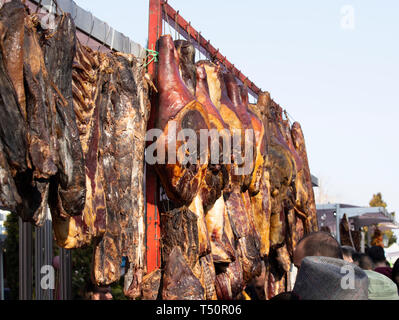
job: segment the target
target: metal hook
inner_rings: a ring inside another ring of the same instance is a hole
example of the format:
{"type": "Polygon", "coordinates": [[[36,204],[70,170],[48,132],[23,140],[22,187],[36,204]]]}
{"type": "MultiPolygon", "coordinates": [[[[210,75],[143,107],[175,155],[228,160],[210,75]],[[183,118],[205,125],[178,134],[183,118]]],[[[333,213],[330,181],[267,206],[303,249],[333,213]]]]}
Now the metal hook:
{"type": "Polygon", "coordinates": [[[166,22],[168,25],[170,34],[173,38],[170,22],[169,24],[169,19],[168,14],[165,8],[166,3],[167,5],[167,0],[163,3],[162,4],[162,10],[164,15],[165,15],[166,22]]]}
{"type": "Polygon", "coordinates": [[[179,10],[178,10],[175,15],[175,27],[174,25],[175,29],[175,38],[178,38],[180,41],[180,33],[178,32],[178,28],[179,28],[177,20],[178,20],[179,10]]]}
{"type": "Polygon", "coordinates": [[[189,29],[191,26],[191,20],[187,26],[187,30],[186,31],[188,34],[188,41],[191,42],[191,36],[189,30],[189,29]]]}
{"type": "Polygon", "coordinates": [[[199,56],[199,60],[201,60],[201,42],[200,44],[201,40],[201,32],[198,32],[198,39],[197,37],[199,56]]]}
{"type": "Polygon", "coordinates": [[[37,14],[38,13],[39,9],[40,8],[42,4],[42,0],[40,0],[36,8],[36,10],[35,14],[37,14]]]}

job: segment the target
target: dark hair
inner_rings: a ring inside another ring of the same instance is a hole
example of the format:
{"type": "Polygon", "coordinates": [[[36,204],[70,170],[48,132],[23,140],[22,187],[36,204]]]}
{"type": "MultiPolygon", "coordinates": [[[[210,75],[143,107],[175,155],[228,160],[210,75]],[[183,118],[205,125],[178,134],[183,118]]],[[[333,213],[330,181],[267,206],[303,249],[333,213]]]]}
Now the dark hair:
{"type": "Polygon", "coordinates": [[[394,264],[393,268],[392,269],[392,280],[397,284],[398,288],[399,291],[399,282],[395,282],[398,281],[394,278],[399,275],[399,257],[394,264]]]}
{"type": "Polygon", "coordinates": [[[290,301],[300,300],[300,298],[295,293],[291,292],[284,292],[270,299],[270,301],[275,301],[292,300],[290,301]]]}
{"type": "Polygon", "coordinates": [[[331,234],[324,232],[318,231],[320,232],[314,232],[307,235],[298,242],[298,246],[302,242],[304,242],[304,250],[305,256],[322,256],[335,258],[339,259],[343,259],[343,255],[340,244],[338,242],[331,234]]]}
{"type": "Polygon", "coordinates": [[[372,259],[373,263],[384,262],[386,261],[385,253],[383,248],[379,246],[373,246],[367,250],[367,255],[372,259]]]}
{"type": "Polygon", "coordinates": [[[354,262],[359,262],[361,257],[363,254],[363,253],[356,252],[352,254],[352,258],[354,262]]]}
{"type": "Polygon", "coordinates": [[[356,251],[353,247],[347,246],[341,246],[341,249],[344,256],[352,257],[353,259],[353,255],[357,252],[356,251]]]}
{"type": "Polygon", "coordinates": [[[373,270],[374,268],[373,263],[371,259],[367,254],[361,253],[359,256],[359,261],[358,259],[359,265],[359,267],[364,270],[373,270]]]}

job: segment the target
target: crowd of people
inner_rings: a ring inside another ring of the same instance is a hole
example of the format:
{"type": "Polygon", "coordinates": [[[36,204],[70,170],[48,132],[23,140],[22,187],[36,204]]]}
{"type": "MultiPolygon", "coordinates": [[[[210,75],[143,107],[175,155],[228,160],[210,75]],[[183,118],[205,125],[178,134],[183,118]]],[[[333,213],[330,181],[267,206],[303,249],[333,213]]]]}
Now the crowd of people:
{"type": "Polygon", "coordinates": [[[354,248],[340,245],[330,233],[324,232],[315,232],[304,237],[298,244],[294,253],[294,264],[298,271],[293,291],[276,296],[271,300],[399,300],[399,258],[395,263],[392,269],[386,259],[384,249],[377,246],[370,247],[365,253],[356,252],[354,248]]]}

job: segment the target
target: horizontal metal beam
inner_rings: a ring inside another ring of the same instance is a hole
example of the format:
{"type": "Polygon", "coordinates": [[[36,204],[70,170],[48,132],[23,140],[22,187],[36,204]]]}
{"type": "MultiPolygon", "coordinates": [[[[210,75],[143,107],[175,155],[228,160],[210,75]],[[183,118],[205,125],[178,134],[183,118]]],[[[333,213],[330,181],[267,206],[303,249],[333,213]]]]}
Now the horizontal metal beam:
{"type": "MultiPolygon", "coordinates": [[[[354,217],[359,216],[370,213],[380,213],[384,214],[387,218],[392,218],[391,215],[385,208],[381,207],[356,207],[346,208],[340,207],[340,212],[345,213],[349,219],[349,217],[354,217]]],[[[337,206],[337,204],[317,204],[317,210],[336,210],[337,206]]]]}
{"type": "Polygon", "coordinates": [[[387,212],[385,208],[381,207],[362,207],[358,208],[343,208],[340,210],[346,214],[348,218],[360,216],[366,214],[379,213],[383,214],[387,217],[389,217],[389,213],[387,212]]]}
{"type": "Polygon", "coordinates": [[[316,206],[317,210],[335,210],[336,208],[336,204],[317,204],[316,206]]]}
{"type": "Polygon", "coordinates": [[[217,49],[196,30],[191,26],[191,22],[188,22],[164,0],[160,1],[166,15],[162,18],[184,37],[188,40],[193,39],[192,44],[195,46],[211,60],[219,62],[222,65],[238,79],[241,83],[247,85],[250,95],[257,99],[262,90],[259,88],[251,81],[224,56],[220,53],[219,49],[217,49]]]}
{"type": "MultiPolygon", "coordinates": [[[[88,35],[93,39],[113,50],[124,53],[133,54],[138,58],[145,59],[146,57],[146,50],[139,44],[133,41],[120,32],[111,27],[105,22],[95,17],[92,13],[87,11],[76,5],[74,1],[70,0],[57,0],[58,7],[65,12],[70,13],[78,30],[88,35]]],[[[37,6],[41,1],[41,5],[47,8],[53,7],[54,1],[52,0],[29,0],[29,2],[37,6]]]]}

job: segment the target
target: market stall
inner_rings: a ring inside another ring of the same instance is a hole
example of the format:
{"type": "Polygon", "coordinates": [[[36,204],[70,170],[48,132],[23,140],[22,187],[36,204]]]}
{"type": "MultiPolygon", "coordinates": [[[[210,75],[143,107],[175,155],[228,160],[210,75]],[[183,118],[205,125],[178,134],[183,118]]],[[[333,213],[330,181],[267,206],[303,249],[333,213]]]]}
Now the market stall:
{"type": "MultiPolygon", "coordinates": [[[[364,244],[371,245],[371,243],[365,243],[366,235],[361,233],[362,227],[369,227],[381,224],[383,225],[394,224],[394,216],[388,212],[384,207],[363,207],[344,204],[324,204],[322,205],[317,205],[317,213],[320,228],[326,227],[336,236],[338,241],[341,242],[341,236],[342,232],[336,232],[340,229],[340,225],[344,219],[348,225],[351,232],[347,232],[348,235],[356,234],[359,244],[357,250],[364,252],[364,244]]],[[[353,245],[353,243],[346,243],[346,245],[353,245]]],[[[371,235],[366,238],[371,240],[371,235]]],[[[369,231],[370,235],[373,231],[369,231]]]]}

